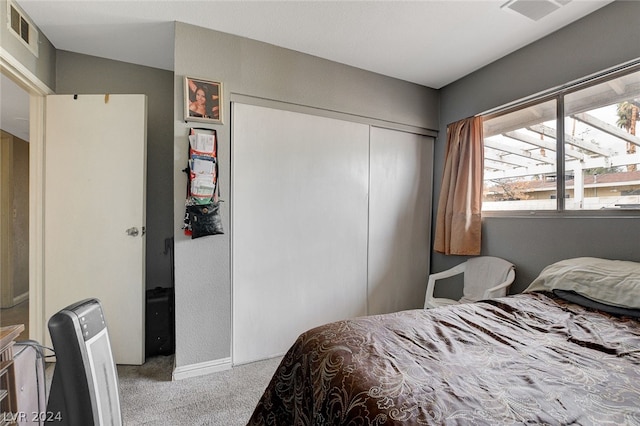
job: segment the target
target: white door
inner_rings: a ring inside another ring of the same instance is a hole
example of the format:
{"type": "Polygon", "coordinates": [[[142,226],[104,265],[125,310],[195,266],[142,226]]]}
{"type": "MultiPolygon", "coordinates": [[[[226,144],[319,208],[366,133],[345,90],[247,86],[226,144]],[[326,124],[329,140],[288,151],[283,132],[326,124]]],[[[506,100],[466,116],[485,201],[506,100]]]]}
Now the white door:
{"type": "Polygon", "coordinates": [[[368,126],[360,124],[305,114],[233,103],[233,268],[233,363],[240,364],[283,354],[301,333],[308,329],[328,322],[366,314],[367,197],[368,193],[368,126]]]}
{"type": "Polygon", "coordinates": [[[379,314],[422,307],[426,288],[426,281],[429,273],[433,155],[434,138],[400,131],[372,127],[370,143],[370,190],[368,288],[369,314],[379,314]]]}
{"type": "MultiPolygon", "coordinates": [[[[46,97],[45,140],[44,254],[44,308],[46,321],[59,310],[72,303],[87,298],[97,298],[101,301],[109,330],[114,358],[117,364],[140,364],[144,363],[145,240],[146,136],[146,97],[141,95],[54,95],[46,97]]],[[[45,335],[51,345],[48,329],[45,335]]]]}

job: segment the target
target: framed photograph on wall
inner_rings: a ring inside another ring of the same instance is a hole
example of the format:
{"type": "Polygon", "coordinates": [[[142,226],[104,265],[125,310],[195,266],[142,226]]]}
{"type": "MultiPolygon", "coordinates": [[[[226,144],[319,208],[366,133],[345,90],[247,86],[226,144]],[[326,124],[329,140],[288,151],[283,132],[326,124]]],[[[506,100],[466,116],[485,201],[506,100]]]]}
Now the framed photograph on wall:
{"type": "Polygon", "coordinates": [[[185,86],[185,104],[184,113],[185,121],[194,121],[207,122],[217,124],[222,124],[222,104],[222,83],[189,77],[185,77],[184,88],[185,86]]]}

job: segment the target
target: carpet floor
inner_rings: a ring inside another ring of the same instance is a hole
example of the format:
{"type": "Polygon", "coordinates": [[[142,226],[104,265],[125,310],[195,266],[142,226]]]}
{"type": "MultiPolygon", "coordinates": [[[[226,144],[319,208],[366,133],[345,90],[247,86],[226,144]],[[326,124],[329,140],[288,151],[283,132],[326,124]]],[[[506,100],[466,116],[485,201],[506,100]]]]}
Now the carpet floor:
{"type": "Polygon", "coordinates": [[[142,366],[118,366],[122,415],[124,425],[188,425],[192,426],[205,425],[222,425],[226,426],[245,425],[280,362],[281,358],[277,358],[234,367],[233,369],[193,378],[171,381],[174,360],[172,356],[159,356],[148,359],[142,366]]]}

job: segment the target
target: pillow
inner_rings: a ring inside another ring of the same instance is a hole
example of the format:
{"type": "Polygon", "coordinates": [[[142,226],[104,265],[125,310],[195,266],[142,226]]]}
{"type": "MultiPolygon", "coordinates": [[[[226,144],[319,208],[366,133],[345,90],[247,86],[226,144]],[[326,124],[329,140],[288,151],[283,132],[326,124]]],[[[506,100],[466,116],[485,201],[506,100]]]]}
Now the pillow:
{"type": "Polygon", "coordinates": [[[640,263],[636,262],[615,260],[587,257],[568,259],[560,261],[546,267],[524,292],[541,291],[547,291],[552,292],[557,289],[571,291],[597,302],[624,308],[640,309],[640,263]]]}
{"type": "Polygon", "coordinates": [[[556,289],[552,292],[560,298],[565,300],[585,307],[599,310],[611,314],[628,316],[636,318],[640,318],[640,309],[632,309],[620,307],[598,302],[581,295],[573,291],[556,289]]]}

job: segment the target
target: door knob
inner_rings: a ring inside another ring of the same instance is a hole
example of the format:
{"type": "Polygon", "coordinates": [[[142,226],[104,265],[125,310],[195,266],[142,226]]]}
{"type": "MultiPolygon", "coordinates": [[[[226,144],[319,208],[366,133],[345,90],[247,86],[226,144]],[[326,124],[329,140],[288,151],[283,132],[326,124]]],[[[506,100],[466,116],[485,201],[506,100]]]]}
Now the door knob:
{"type": "Polygon", "coordinates": [[[139,235],[139,231],[137,227],[133,227],[126,230],[127,235],[134,237],[138,235],[139,235]]]}

